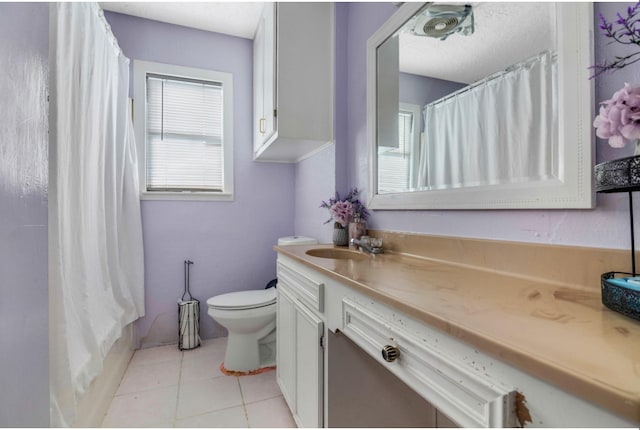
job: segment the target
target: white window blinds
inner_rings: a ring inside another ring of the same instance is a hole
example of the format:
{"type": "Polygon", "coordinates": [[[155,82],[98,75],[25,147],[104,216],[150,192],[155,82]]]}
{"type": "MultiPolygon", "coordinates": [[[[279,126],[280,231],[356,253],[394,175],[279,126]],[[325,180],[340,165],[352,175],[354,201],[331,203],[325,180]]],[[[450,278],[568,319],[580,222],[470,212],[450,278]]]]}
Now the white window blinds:
{"type": "Polygon", "coordinates": [[[224,191],[223,87],[221,83],[192,80],[163,76],[147,75],[146,82],[147,91],[146,128],[147,137],[146,142],[146,177],[147,191],[224,191]]]}
{"type": "Polygon", "coordinates": [[[413,142],[414,130],[414,116],[412,112],[400,111],[398,119],[399,136],[398,137],[398,148],[379,146],[378,157],[378,193],[385,193],[400,192],[408,189],[410,185],[411,155],[411,150],[413,142]]]}

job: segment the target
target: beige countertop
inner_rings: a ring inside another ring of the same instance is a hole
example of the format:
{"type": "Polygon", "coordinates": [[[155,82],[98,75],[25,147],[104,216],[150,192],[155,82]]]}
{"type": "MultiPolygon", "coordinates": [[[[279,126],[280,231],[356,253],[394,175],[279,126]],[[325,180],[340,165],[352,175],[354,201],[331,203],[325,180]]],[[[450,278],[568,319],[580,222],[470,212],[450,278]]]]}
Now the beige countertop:
{"type": "Polygon", "coordinates": [[[304,252],[313,248],[333,248],[333,245],[275,246],[276,251],[379,301],[389,305],[521,370],[635,422],[640,422],[640,323],[609,310],[601,304],[599,289],[564,285],[473,266],[396,253],[376,255],[362,260],[338,260],[309,256],[304,252]]]}

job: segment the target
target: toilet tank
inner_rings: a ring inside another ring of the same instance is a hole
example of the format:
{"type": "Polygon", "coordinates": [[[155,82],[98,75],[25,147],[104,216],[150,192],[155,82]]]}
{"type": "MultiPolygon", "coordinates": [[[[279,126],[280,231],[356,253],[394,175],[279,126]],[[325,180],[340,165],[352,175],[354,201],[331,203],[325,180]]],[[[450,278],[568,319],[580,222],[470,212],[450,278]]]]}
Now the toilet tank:
{"type": "Polygon", "coordinates": [[[289,236],[287,237],[283,237],[278,239],[277,246],[298,245],[306,245],[317,244],[318,242],[317,240],[312,238],[301,236],[289,236]]]}

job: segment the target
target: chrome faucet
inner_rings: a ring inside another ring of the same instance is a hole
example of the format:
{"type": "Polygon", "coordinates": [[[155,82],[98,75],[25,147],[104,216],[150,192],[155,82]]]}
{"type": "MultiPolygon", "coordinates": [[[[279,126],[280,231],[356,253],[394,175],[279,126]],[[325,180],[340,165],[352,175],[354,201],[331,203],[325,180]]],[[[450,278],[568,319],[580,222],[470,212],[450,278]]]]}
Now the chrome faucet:
{"type": "Polygon", "coordinates": [[[360,240],[355,238],[351,239],[351,244],[359,247],[361,251],[371,254],[380,254],[384,252],[382,248],[382,244],[380,239],[375,239],[373,240],[367,236],[363,236],[360,240]],[[373,246],[377,244],[379,246],[373,246]],[[375,241],[377,243],[372,243],[375,241]]]}

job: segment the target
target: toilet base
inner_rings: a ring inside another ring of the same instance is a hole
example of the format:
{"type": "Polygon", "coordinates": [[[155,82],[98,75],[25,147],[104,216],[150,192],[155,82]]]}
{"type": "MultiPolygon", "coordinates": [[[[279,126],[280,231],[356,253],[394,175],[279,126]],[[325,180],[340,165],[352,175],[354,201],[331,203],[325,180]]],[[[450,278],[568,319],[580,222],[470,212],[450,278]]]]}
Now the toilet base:
{"type": "Polygon", "coordinates": [[[276,345],[276,302],[268,305],[249,309],[222,309],[209,306],[208,313],[214,320],[227,329],[228,333],[226,350],[224,362],[226,370],[240,372],[248,372],[275,365],[276,345]]]}
{"type": "Polygon", "coordinates": [[[275,366],[276,358],[276,329],[270,327],[271,331],[264,336],[258,337],[254,334],[229,333],[227,340],[227,346],[225,356],[224,365],[227,371],[240,372],[247,372],[256,371],[262,368],[275,366]]]}

